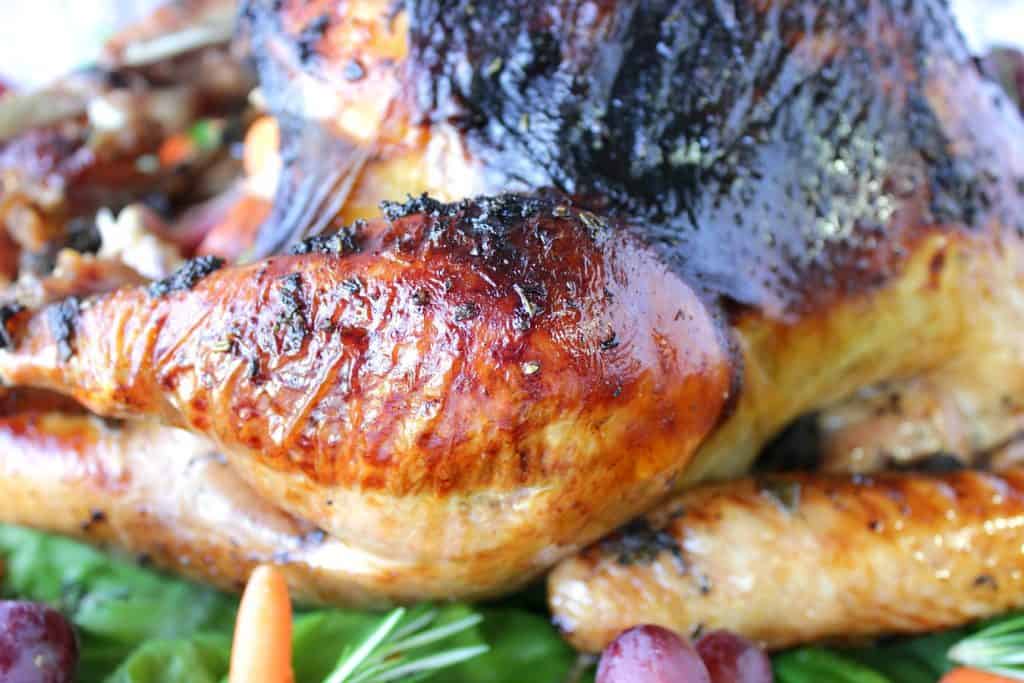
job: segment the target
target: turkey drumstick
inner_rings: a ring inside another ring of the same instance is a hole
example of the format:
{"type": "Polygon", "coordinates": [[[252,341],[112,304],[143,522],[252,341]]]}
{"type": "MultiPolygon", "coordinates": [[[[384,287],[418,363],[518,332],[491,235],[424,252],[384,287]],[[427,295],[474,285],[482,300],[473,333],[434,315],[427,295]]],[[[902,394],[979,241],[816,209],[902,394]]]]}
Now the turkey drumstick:
{"type": "MultiPolygon", "coordinates": [[[[6,329],[14,345],[0,354],[0,374],[7,383],[35,385],[69,393],[97,414],[153,417],[212,436],[241,477],[269,501],[364,551],[414,566],[431,561],[455,568],[428,596],[488,594],[527,580],[556,559],[663,498],[703,436],[715,426],[729,397],[733,376],[724,332],[692,290],[665,270],[631,235],[561,201],[510,196],[448,206],[424,200],[391,209],[392,218],[300,244],[302,254],[277,257],[249,266],[217,269],[212,259],[193,261],[167,281],[8,316],[6,329]]],[[[413,571],[394,580],[418,581],[413,571]]]]}

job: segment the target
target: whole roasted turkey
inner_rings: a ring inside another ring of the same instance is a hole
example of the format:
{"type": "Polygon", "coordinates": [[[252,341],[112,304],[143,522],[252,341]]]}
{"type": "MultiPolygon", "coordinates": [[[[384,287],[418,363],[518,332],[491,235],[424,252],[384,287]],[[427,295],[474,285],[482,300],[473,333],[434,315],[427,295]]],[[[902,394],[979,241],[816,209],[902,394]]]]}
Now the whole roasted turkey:
{"type": "Polygon", "coordinates": [[[598,649],[623,627],[652,620],[684,631],[727,626],[776,647],[815,638],[934,629],[1024,605],[1024,470],[1015,465],[1024,414],[1024,120],[999,87],[982,76],[940,0],[733,0],[505,2],[253,2],[241,8],[241,29],[259,63],[261,91],[281,130],[280,176],[272,211],[239,264],[205,255],[163,280],[106,290],[117,277],[80,278],[58,292],[4,306],[0,375],[13,392],[0,427],[0,518],[111,543],[224,586],[238,585],[254,562],[277,561],[302,597],[353,604],[492,596],[521,585],[562,561],[549,578],[554,617],[576,646],[598,649]],[[815,413],[817,474],[775,475],[681,491],[701,482],[742,476],[766,444],[797,417],[815,413]],[[911,467],[922,458],[946,471],[871,473],[911,467]]]}

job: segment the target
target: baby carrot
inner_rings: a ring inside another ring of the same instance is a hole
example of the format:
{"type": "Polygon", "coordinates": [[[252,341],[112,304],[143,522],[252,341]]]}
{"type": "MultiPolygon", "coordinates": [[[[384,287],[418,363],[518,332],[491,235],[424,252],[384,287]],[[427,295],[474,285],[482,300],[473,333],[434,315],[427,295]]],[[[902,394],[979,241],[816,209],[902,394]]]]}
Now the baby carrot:
{"type": "Polygon", "coordinates": [[[293,683],[291,638],[292,624],[291,605],[286,582],[280,572],[271,566],[264,565],[256,568],[251,575],[243,595],[237,615],[230,665],[230,683],[293,683]]]}
{"type": "Polygon", "coordinates": [[[953,670],[941,679],[940,683],[1016,683],[1011,679],[992,674],[976,669],[962,667],[953,670]]]}

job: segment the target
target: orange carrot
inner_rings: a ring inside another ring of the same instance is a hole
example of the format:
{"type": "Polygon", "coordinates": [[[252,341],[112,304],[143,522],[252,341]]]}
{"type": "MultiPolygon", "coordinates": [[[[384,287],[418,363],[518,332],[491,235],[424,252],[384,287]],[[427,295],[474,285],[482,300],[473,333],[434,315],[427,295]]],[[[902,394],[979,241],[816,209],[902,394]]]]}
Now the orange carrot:
{"type": "Polygon", "coordinates": [[[160,147],[158,154],[161,165],[165,167],[175,166],[188,160],[195,153],[195,147],[190,137],[185,133],[179,133],[164,140],[160,147]]]}
{"type": "Polygon", "coordinates": [[[1018,683],[1011,679],[974,669],[965,667],[961,667],[953,670],[941,679],[940,683],[1018,683]]]}
{"type": "Polygon", "coordinates": [[[271,566],[264,565],[256,568],[250,577],[242,598],[237,617],[231,656],[230,683],[293,683],[291,638],[292,624],[291,604],[286,583],[280,572],[271,566]]]}

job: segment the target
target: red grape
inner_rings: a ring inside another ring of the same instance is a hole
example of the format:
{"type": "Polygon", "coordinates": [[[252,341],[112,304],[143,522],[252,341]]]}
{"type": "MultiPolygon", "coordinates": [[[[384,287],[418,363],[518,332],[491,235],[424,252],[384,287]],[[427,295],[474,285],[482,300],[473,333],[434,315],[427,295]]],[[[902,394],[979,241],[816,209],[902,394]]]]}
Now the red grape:
{"type": "Polygon", "coordinates": [[[773,677],[770,660],[764,652],[749,640],[728,631],[718,630],[706,634],[697,641],[696,648],[709,672],[712,683],[772,683],[773,677]]]}
{"type": "Polygon", "coordinates": [[[605,648],[600,661],[596,679],[596,683],[712,683],[709,674],[697,653],[689,643],[670,630],[655,625],[644,625],[634,627],[622,633],[605,648]]]}
{"type": "Polygon", "coordinates": [[[0,680],[22,683],[71,683],[74,679],[78,655],[78,649],[73,629],[63,615],[44,604],[14,601],[0,601],[0,680]]]}

